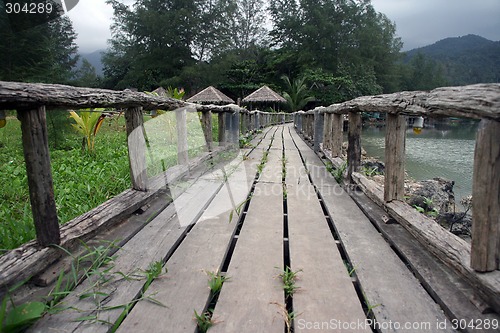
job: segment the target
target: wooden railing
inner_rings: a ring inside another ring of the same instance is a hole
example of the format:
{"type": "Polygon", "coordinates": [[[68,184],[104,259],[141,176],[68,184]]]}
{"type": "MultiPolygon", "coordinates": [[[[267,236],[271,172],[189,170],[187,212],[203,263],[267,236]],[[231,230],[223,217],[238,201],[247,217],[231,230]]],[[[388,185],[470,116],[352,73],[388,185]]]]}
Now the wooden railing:
{"type": "MultiPolygon", "coordinates": [[[[447,264],[464,274],[471,283],[488,286],[483,290],[483,295],[488,294],[485,298],[498,297],[500,289],[500,279],[498,273],[500,266],[500,84],[479,84],[470,86],[441,88],[426,92],[403,92],[384,95],[361,97],[347,102],[319,108],[305,112],[301,111],[294,114],[294,121],[297,131],[312,141],[315,150],[327,152],[334,161],[341,156],[344,118],[346,114],[348,121],[347,177],[349,181],[363,188],[368,195],[388,212],[427,248],[447,264]],[[473,181],[473,208],[472,243],[471,245],[432,222],[404,202],[404,189],[405,171],[404,167],[406,116],[474,118],[481,120],[476,140],[473,181]],[[361,112],[373,112],[386,113],[385,164],[385,181],[383,189],[357,172],[361,164],[361,112]],[[473,272],[498,272],[490,276],[476,274],[473,272]]],[[[496,308],[500,310],[500,301],[492,299],[496,308]]]]}
{"type": "MultiPolygon", "coordinates": [[[[143,133],[143,110],[175,110],[178,146],[178,164],[189,165],[186,117],[186,112],[202,112],[201,122],[209,153],[213,149],[212,130],[212,113],[218,114],[218,140],[225,145],[238,145],[240,134],[259,129],[273,124],[291,121],[291,115],[282,113],[269,113],[257,111],[249,111],[236,105],[219,106],[194,104],[170,98],[154,96],[138,92],[83,88],[60,85],[0,82],[0,110],[16,110],[21,126],[31,205],[38,245],[47,246],[62,243],[55,202],[47,136],[46,113],[56,108],[78,109],[83,108],[116,108],[125,109],[126,127],[128,135],[139,129],[136,133],[143,133]]],[[[138,135],[135,140],[128,140],[128,144],[132,189],[138,191],[147,191],[151,189],[146,169],[145,136],[138,135]]]]}

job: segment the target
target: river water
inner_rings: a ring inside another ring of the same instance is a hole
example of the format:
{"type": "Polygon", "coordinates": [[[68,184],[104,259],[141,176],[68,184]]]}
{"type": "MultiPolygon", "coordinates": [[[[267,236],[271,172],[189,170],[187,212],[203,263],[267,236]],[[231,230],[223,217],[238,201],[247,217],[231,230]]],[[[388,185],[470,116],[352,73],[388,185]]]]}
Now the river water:
{"type": "MultiPolygon", "coordinates": [[[[455,181],[454,190],[457,205],[460,199],[472,193],[472,181],[475,139],[478,124],[458,124],[454,126],[450,126],[445,129],[424,128],[420,134],[415,134],[411,128],[406,131],[406,149],[405,168],[409,176],[416,180],[422,180],[440,177],[455,181]]],[[[362,145],[368,155],[384,161],[385,129],[372,126],[363,128],[362,137],[362,145]]]]}

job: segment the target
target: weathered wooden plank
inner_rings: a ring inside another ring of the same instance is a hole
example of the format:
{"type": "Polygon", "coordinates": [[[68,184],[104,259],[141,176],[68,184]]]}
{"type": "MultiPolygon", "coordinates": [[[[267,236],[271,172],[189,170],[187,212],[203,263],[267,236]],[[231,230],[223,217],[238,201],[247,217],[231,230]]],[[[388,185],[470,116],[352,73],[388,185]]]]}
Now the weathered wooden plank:
{"type": "Polygon", "coordinates": [[[396,201],[384,204],[383,197],[383,192],[378,185],[361,174],[355,173],[353,177],[367,195],[378,204],[386,209],[390,215],[404,227],[424,246],[432,253],[447,265],[451,267],[465,278],[490,305],[496,311],[500,311],[500,271],[494,271],[487,273],[477,273],[470,266],[470,245],[459,237],[450,233],[432,220],[417,211],[404,202],[396,201]]]}
{"type": "MultiPolygon", "coordinates": [[[[292,271],[299,271],[297,284],[300,289],[293,295],[294,312],[300,314],[296,320],[295,327],[295,332],[305,332],[310,331],[309,327],[314,324],[327,322],[332,324],[365,322],[366,318],[356,292],[329,228],[313,187],[307,180],[298,184],[293,177],[287,176],[294,173],[292,169],[297,167],[296,162],[288,167],[286,183],[287,195],[289,242],[291,267],[292,271]]],[[[350,332],[371,332],[369,324],[350,330],[350,332]]],[[[287,150],[287,159],[296,160],[298,156],[297,151],[287,150]]]]}
{"type": "Polygon", "coordinates": [[[361,114],[358,112],[349,112],[349,118],[348,141],[347,157],[348,165],[348,177],[349,181],[352,181],[351,178],[352,173],[357,171],[361,164],[361,125],[362,123],[361,118],[361,114]]]}
{"type": "MultiPolygon", "coordinates": [[[[499,316],[493,313],[482,314],[483,309],[479,309],[475,304],[481,303],[480,298],[469,284],[453,270],[444,264],[417,241],[404,227],[396,223],[386,223],[388,217],[386,212],[372,201],[363,193],[359,191],[349,191],[350,196],[377,227],[387,241],[397,250],[399,255],[404,258],[421,283],[441,307],[450,319],[466,320],[466,322],[485,322],[485,320],[500,320],[499,316]]],[[[496,329],[481,329],[466,328],[462,331],[469,333],[478,332],[496,332],[496,329]]]]}
{"type": "Polygon", "coordinates": [[[405,116],[388,114],[386,121],[385,154],[385,168],[384,199],[387,203],[393,200],[404,200],[404,189],[405,171],[404,167],[405,151],[405,139],[406,121],[404,117],[405,116]]]}
{"type": "Polygon", "coordinates": [[[21,123],[23,149],[27,173],[30,199],[37,240],[38,244],[42,246],[56,245],[60,244],[60,233],[56,207],[50,161],[50,156],[48,144],[48,136],[46,122],[45,106],[41,106],[37,108],[26,110],[18,110],[18,117],[21,123]]]}
{"type": "Polygon", "coordinates": [[[278,313],[280,309],[274,303],[283,304],[283,290],[279,281],[276,277],[279,271],[276,267],[283,267],[283,227],[282,193],[273,193],[275,184],[257,183],[253,196],[227,272],[230,279],[222,288],[214,314],[214,318],[220,322],[210,329],[211,333],[222,332],[277,332],[282,333],[284,329],[283,319],[278,313]]]}
{"type": "MultiPolygon", "coordinates": [[[[211,181],[200,178],[151,222],[120,249],[116,253],[116,258],[113,264],[113,272],[118,272],[132,276],[136,275],[143,276],[145,271],[152,262],[162,261],[172,252],[174,247],[181,239],[187,226],[197,221],[199,217],[221,187],[222,181],[211,181]]],[[[108,311],[101,310],[97,307],[95,298],[81,299],[81,295],[88,293],[95,289],[94,285],[95,281],[87,279],[72,292],[64,301],[66,306],[79,311],[65,311],[51,315],[47,315],[36,323],[30,331],[35,332],[46,332],[56,328],[71,331],[78,331],[85,330],[95,332],[105,332],[109,331],[109,326],[98,322],[77,321],[78,318],[95,315],[101,320],[114,323],[128,304],[139,294],[144,284],[144,279],[124,279],[114,278],[95,290],[109,294],[104,297],[97,295],[100,307],[112,307],[108,311]]]]}
{"type": "Polygon", "coordinates": [[[282,164],[282,146],[281,129],[279,128],[275,132],[273,136],[272,145],[269,150],[267,157],[267,161],[264,166],[263,171],[259,178],[259,182],[265,182],[277,184],[276,190],[281,187],[283,173],[282,164]]]}
{"type": "Polygon", "coordinates": [[[496,121],[483,120],[477,134],[474,161],[473,194],[473,217],[472,234],[471,265],[476,271],[483,272],[500,269],[500,144],[499,140],[500,130],[500,122],[496,121]]]}
{"type": "MultiPolygon", "coordinates": [[[[372,309],[378,322],[388,325],[389,321],[402,323],[409,322],[428,322],[435,323],[446,319],[435,302],[430,297],[412,274],[400,260],[362,212],[343,189],[338,184],[324,182],[316,185],[328,210],[342,242],[353,265],[361,286],[369,303],[373,305],[381,304],[372,309]],[[411,304],[400,301],[411,298],[411,304]]],[[[318,156],[314,162],[312,157],[306,163],[320,164],[318,156]]],[[[453,331],[448,328],[445,332],[453,331]]],[[[391,331],[382,329],[382,332],[391,331]]]]}
{"type": "Polygon", "coordinates": [[[236,218],[231,223],[229,222],[231,213],[235,208],[233,203],[239,203],[244,201],[248,194],[252,179],[246,179],[246,172],[240,159],[226,168],[226,173],[230,173],[233,167],[237,166],[236,170],[231,173],[226,184],[217,195],[186,238],[167,263],[168,274],[163,278],[155,280],[146,292],[153,295],[156,300],[161,302],[167,307],[162,307],[150,302],[139,302],[120,327],[118,332],[194,332],[196,325],[194,318],[194,310],[201,314],[209,296],[208,279],[206,272],[215,272],[220,267],[234,231],[236,218]]]}
{"type": "Polygon", "coordinates": [[[133,108],[128,108],[125,113],[129,159],[131,180],[133,189],[141,191],[147,191],[148,180],[145,151],[146,151],[146,146],[143,121],[142,108],[138,107],[133,108]]]}
{"type": "Polygon", "coordinates": [[[177,142],[177,148],[178,164],[187,165],[189,161],[188,150],[188,144],[187,135],[188,137],[187,128],[187,112],[185,108],[175,110],[176,118],[177,142]]]}

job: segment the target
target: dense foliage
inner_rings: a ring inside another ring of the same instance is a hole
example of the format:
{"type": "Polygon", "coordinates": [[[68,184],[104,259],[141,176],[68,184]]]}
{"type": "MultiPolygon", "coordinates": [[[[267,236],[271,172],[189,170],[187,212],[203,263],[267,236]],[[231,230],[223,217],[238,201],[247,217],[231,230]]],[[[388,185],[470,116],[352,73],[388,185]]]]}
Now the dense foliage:
{"type": "Polygon", "coordinates": [[[76,36],[69,18],[65,16],[57,18],[56,12],[47,15],[52,17],[47,17],[48,22],[28,29],[20,30],[13,29],[4,9],[4,3],[0,1],[0,80],[11,81],[58,83],[70,83],[73,77],[73,69],[78,59],[77,53],[76,36]]]}
{"type": "Polygon", "coordinates": [[[110,47],[104,57],[106,86],[119,89],[135,87],[141,90],[150,90],[160,86],[182,86],[190,92],[195,92],[209,85],[216,85],[235,99],[241,98],[264,83],[282,92],[287,87],[281,78],[284,74],[292,80],[301,78],[316,97],[316,103],[325,104],[348,99],[361,95],[397,90],[399,86],[397,62],[402,43],[395,35],[395,27],[386,16],[375,11],[369,0],[334,0],[312,1],[271,0],[266,12],[263,0],[195,0],[183,1],[137,0],[131,8],[116,0],[107,0],[114,8],[113,32],[110,47]],[[266,24],[267,18],[271,18],[272,24],[266,24]],[[269,31],[264,30],[266,26],[273,26],[269,31]]]}

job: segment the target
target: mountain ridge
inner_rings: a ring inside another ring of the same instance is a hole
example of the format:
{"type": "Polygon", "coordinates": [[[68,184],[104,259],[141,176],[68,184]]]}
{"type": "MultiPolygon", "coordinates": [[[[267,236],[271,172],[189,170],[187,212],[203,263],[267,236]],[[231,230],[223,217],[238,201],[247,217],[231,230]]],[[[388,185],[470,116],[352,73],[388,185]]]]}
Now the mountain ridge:
{"type": "Polygon", "coordinates": [[[432,60],[442,72],[445,80],[451,85],[463,85],[479,83],[493,83],[500,82],[500,41],[493,41],[477,35],[470,34],[463,36],[446,38],[429,45],[404,52],[404,57],[403,62],[408,63],[415,57],[420,54],[432,60]]]}

